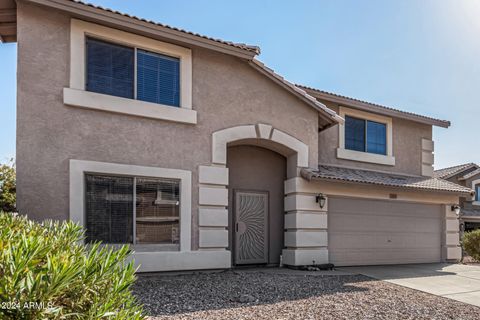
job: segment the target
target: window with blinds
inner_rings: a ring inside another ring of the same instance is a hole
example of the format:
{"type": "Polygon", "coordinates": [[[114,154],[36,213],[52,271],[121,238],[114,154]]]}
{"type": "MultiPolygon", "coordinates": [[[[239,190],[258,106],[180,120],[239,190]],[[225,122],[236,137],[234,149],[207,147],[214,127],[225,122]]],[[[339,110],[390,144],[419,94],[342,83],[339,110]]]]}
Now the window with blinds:
{"type": "Polygon", "coordinates": [[[134,98],[134,49],[127,47],[98,40],[90,38],[87,38],[86,46],[87,50],[86,90],[88,91],[128,98],[134,98]]]}
{"type": "Polygon", "coordinates": [[[142,50],[137,50],[137,99],[144,101],[163,104],[178,107],[180,102],[179,96],[180,90],[180,81],[179,77],[180,65],[180,59],[142,50]]]}
{"type": "Polygon", "coordinates": [[[87,174],[85,177],[86,181],[86,233],[88,242],[101,241],[105,243],[157,244],[172,245],[178,245],[180,237],[180,180],[157,178],[127,177],[96,175],[87,174]]]}
{"type": "Polygon", "coordinates": [[[148,51],[107,42],[88,37],[86,41],[86,90],[93,92],[134,99],[176,107],[180,107],[180,59],[148,51]]]}
{"type": "Polygon", "coordinates": [[[113,177],[97,175],[86,175],[86,237],[88,242],[101,241],[105,243],[133,243],[133,185],[134,179],[129,177],[113,177]]]}

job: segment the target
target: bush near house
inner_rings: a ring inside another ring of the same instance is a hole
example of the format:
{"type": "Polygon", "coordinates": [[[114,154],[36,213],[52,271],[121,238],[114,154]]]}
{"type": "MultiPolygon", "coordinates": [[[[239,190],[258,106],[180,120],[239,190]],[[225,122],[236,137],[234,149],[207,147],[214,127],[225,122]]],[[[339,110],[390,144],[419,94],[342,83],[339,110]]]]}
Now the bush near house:
{"type": "Polygon", "coordinates": [[[0,212],[0,319],[144,319],[142,308],[137,303],[129,288],[135,280],[135,270],[133,264],[125,262],[130,252],[127,246],[116,249],[98,244],[85,246],[81,242],[84,236],[82,228],[71,222],[59,222],[47,221],[41,224],[32,221],[23,216],[0,212]]]}
{"type": "Polygon", "coordinates": [[[479,262],[480,262],[480,229],[475,230],[470,232],[466,232],[463,236],[462,245],[465,252],[475,260],[479,262]]]}
{"type": "Polygon", "coordinates": [[[8,212],[11,211],[15,211],[16,195],[16,174],[14,161],[12,158],[8,163],[4,164],[0,164],[0,211],[4,211],[8,212]]]}

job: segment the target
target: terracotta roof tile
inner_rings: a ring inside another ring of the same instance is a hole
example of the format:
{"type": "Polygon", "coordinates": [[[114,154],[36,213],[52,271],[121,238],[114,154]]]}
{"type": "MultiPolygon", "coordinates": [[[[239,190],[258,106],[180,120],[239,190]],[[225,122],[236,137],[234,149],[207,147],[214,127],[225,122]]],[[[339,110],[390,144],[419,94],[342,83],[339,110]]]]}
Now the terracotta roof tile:
{"type": "Polygon", "coordinates": [[[314,179],[340,181],[356,183],[379,185],[384,186],[419,190],[448,192],[470,194],[473,190],[454,183],[437,178],[424,177],[418,176],[409,176],[392,173],[379,172],[366,170],[348,168],[325,165],[319,165],[318,169],[302,169],[301,174],[305,179],[310,180],[314,179]]]}

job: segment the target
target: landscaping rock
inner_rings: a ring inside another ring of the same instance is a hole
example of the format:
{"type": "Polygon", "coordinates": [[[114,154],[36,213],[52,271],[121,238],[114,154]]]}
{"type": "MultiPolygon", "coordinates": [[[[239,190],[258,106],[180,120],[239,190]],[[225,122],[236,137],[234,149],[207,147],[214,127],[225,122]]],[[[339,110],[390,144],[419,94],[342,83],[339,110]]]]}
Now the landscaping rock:
{"type": "Polygon", "coordinates": [[[295,274],[260,272],[227,271],[219,273],[204,273],[177,275],[140,276],[134,287],[134,292],[152,319],[233,319],[237,320],[278,319],[472,319],[479,320],[480,308],[385,282],[358,275],[322,276],[314,272],[305,272],[295,271],[295,274]]]}

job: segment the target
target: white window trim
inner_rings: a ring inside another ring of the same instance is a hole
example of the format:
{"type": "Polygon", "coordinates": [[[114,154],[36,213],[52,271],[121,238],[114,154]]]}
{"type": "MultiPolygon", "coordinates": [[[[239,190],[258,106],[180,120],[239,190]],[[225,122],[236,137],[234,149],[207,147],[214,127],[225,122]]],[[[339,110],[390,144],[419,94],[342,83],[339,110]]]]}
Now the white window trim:
{"type": "Polygon", "coordinates": [[[197,124],[196,110],[192,110],[192,55],[190,49],[130,33],[75,19],[71,19],[70,46],[70,87],[64,89],[64,103],[67,105],[144,117],[184,123],[197,124]],[[180,58],[180,108],[159,104],[95,93],[85,91],[86,36],[90,36],[100,39],[136,48],[180,58]]]}
{"type": "Polygon", "coordinates": [[[337,149],[337,158],[355,161],[372,163],[384,165],[395,166],[395,158],[393,155],[393,139],[392,118],[361,111],[340,106],[339,111],[339,115],[343,118],[347,116],[373,121],[386,124],[387,153],[386,155],[382,155],[371,153],[352,150],[345,149],[345,124],[339,124],[339,145],[337,149]]]}
{"type": "MultiPolygon", "coordinates": [[[[477,179],[473,181],[472,180],[471,187],[474,191],[476,186],[476,185],[480,185],[480,179],[477,179]]],[[[476,197],[475,195],[473,198],[473,203],[471,204],[475,205],[479,205],[480,207],[480,201],[475,201],[476,197]]]]}
{"type": "MultiPolygon", "coordinates": [[[[120,175],[139,177],[167,178],[180,180],[180,252],[191,251],[191,200],[192,176],[190,171],[184,170],[130,165],[100,162],[78,160],[70,159],[70,188],[69,192],[70,198],[70,219],[84,227],[85,225],[85,174],[90,173],[120,175]]],[[[138,247],[143,250],[146,247],[141,245],[138,247]]],[[[155,250],[154,246],[151,250],[155,250]]]]}

